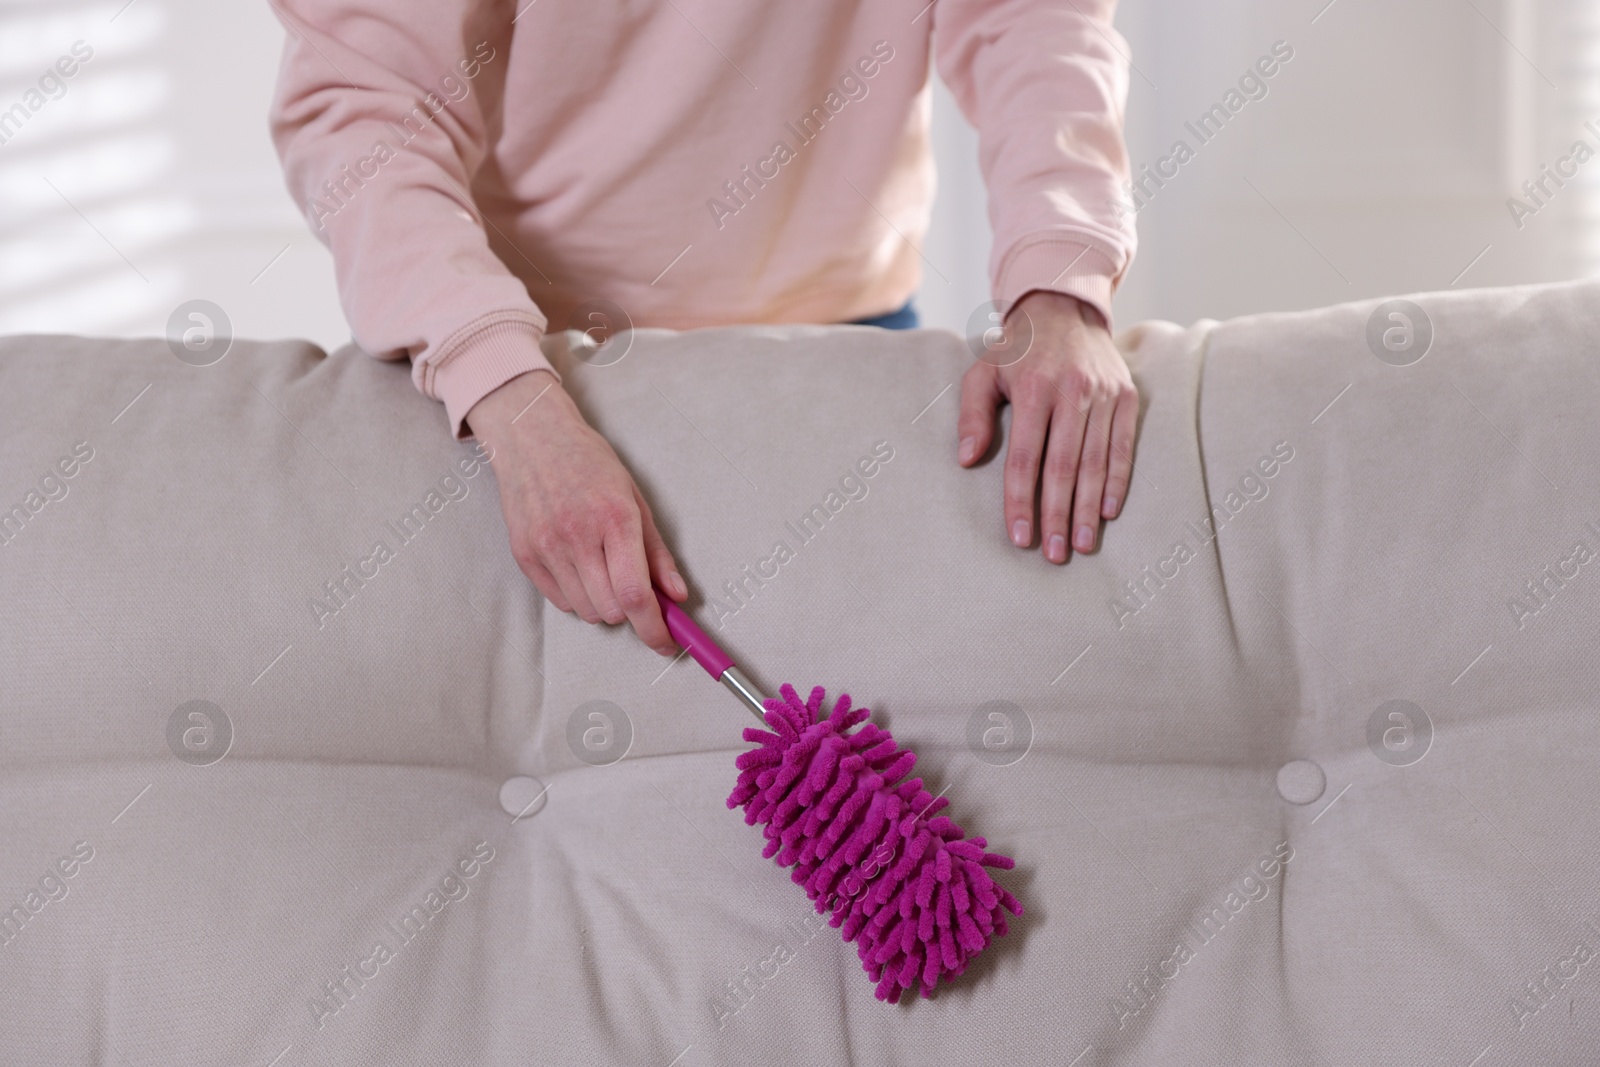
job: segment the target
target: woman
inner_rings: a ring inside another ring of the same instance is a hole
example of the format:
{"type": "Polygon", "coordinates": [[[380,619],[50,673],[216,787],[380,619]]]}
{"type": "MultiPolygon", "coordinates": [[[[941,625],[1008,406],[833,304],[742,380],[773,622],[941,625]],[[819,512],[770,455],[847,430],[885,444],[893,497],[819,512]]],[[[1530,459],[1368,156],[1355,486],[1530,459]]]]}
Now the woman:
{"type": "Polygon", "coordinates": [[[409,359],[417,388],[443,402],[453,434],[489,442],[514,558],[547,599],[592,623],[627,621],[659,653],[676,653],[650,589],[652,577],[680,602],[688,591],[639,491],[609,444],[587,425],[538,347],[545,330],[589,326],[600,300],[636,325],[682,329],[745,322],[916,324],[908,302],[920,279],[919,251],[935,187],[928,136],[930,56],[979,134],[995,238],[990,270],[994,297],[1012,333],[1025,321],[1030,337],[1024,359],[977,359],[962,381],[957,461],[969,466],[990,450],[999,402],[1015,406],[1005,469],[1004,528],[1017,547],[1032,546],[1037,502],[1041,551],[1053,563],[1094,547],[1100,521],[1118,515],[1128,487],[1139,399],[1109,333],[1110,301],[1135,248],[1131,226],[1117,208],[1129,169],[1121,132],[1127,67],[1110,0],[850,0],[782,6],[729,0],[273,0],[289,34],[270,121],[291,190],[334,255],[343,305],[358,343],[381,358],[409,359]]]}

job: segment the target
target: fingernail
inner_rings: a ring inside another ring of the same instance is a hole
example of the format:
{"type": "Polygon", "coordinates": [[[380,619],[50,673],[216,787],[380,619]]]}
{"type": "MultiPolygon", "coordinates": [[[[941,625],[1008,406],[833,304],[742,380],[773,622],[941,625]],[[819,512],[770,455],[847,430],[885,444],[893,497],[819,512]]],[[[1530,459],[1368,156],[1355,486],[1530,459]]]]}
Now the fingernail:
{"type": "Polygon", "coordinates": [[[686,584],[680,575],[675,571],[669,571],[666,576],[667,584],[670,592],[677,597],[683,597],[687,595],[687,591],[686,584]]]}
{"type": "Polygon", "coordinates": [[[1117,512],[1120,501],[1116,496],[1109,496],[1104,499],[1103,505],[1104,511],[1106,517],[1115,517],[1117,512]]]}
{"type": "Polygon", "coordinates": [[[1052,535],[1049,542],[1048,557],[1053,562],[1063,562],[1066,554],[1066,541],[1062,535],[1052,535]]]}
{"type": "Polygon", "coordinates": [[[1078,551],[1087,552],[1093,548],[1095,535],[1093,529],[1085,524],[1078,528],[1074,544],[1078,551]]]}
{"type": "Polygon", "coordinates": [[[962,437],[959,446],[959,461],[964,464],[970,462],[973,458],[976,447],[976,440],[973,436],[962,437]]]}
{"type": "Polygon", "coordinates": [[[1031,539],[1029,521],[1024,519],[1019,519],[1014,522],[1012,529],[1012,540],[1017,547],[1026,547],[1031,539]]]}

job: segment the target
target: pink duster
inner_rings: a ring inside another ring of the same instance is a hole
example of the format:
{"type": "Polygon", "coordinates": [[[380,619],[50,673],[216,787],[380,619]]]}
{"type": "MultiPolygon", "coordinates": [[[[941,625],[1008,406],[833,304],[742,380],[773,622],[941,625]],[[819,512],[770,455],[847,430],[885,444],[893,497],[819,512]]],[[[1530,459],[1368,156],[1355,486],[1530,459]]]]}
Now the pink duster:
{"type": "Polygon", "coordinates": [[[992,938],[1007,933],[1006,911],[1021,916],[1022,905],[984,868],[1012,869],[1013,859],[986,851],[984,837],[966,838],[963,830],[940,812],[949,802],[929,795],[920,778],[907,778],[916,763],[915,754],[898,746],[889,732],[868,721],[868,708],[852,708],[849,695],[841,693],[830,715],[823,711],[824,688],[816,686],[803,704],[792,685],[781,686],[781,698],[762,699],[728,656],[675,603],[656,591],[672,637],[758,714],[769,729],[746,728],[743,739],[760,745],[738,757],[739,780],[726,805],[744,808],[747,825],[762,824],[767,842],[763,855],[793,870],[792,877],[848,943],[853,940],[879,999],[895,1002],[915,984],[930,997],[941,978],[957,977],[992,938]]]}

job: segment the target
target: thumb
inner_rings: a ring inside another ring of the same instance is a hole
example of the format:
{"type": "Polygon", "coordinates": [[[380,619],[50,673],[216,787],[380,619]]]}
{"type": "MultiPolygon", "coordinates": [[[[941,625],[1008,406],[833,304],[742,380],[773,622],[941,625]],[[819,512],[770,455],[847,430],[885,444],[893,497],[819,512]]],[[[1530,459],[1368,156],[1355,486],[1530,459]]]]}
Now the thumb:
{"type": "Polygon", "coordinates": [[[958,439],[958,462],[963,466],[969,466],[988,451],[992,440],[995,410],[1001,398],[997,369],[989,363],[981,359],[973,364],[963,376],[957,429],[958,439]]]}
{"type": "Polygon", "coordinates": [[[655,524],[652,512],[635,485],[634,495],[640,511],[644,547],[652,580],[676,602],[682,602],[688,597],[688,590],[672,554],[655,524]]]}

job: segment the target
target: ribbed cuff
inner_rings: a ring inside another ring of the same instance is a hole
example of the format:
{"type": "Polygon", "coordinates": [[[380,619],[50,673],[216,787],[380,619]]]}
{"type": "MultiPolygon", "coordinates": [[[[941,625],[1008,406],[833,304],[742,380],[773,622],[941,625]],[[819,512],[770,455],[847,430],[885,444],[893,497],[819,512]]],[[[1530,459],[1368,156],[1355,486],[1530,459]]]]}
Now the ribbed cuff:
{"type": "Polygon", "coordinates": [[[1115,286],[1116,266],[1106,254],[1095,247],[1069,238],[1042,238],[1018,247],[1005,258],[995,280],[995,301],[1006,310],[1030,291],[1043,290],[1064,293],[1091,305],[1099,311],[1110,329],[1112,324],[1111,301],[1115,286]]]}
{"type": "Polygon", "coordinates": [[[471,434],[465,420],[472,407],[485,396],[513,378],[533,370],[547,370],[560,381],[560,376],[542,353],[539,343],[544,331],[535,323],[522,316],[493,320],[462,331],[466,335],[431,363],[425,392],[443,401],[453,436],[459,440],[469,439],[471,434]]]}

